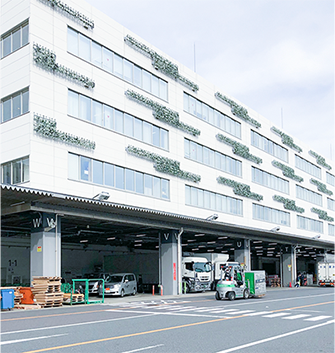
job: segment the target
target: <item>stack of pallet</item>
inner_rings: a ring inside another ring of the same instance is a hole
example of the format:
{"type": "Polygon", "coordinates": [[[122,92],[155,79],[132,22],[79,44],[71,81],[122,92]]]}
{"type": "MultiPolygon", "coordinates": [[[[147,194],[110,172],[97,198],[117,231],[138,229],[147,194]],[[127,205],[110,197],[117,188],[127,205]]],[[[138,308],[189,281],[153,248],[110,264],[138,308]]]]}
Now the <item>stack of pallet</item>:
{"type": "Polygon", "coordinates": [[[83,302],[84,300],[84,294],[82,294],[72,293],[72,302],[71,299],[71,293],[64,293],[63,298],[63,303],[76,303],[83,302]]]}
{"type": "Polygon", "coordinates": [[[16,287],[14,291],[14,306],[16,306],[21,304],[21,300],[23,296],[23,294],[19,291],[20,287],[16,287]]]}
{"type": "Polygon", "coordinates": [[[32,291],[34,298],[37,303],[43,307],[53,307],[62,306],[64,293],[61,290],[61,277],[33,277],[32,286],[32,291]]]}

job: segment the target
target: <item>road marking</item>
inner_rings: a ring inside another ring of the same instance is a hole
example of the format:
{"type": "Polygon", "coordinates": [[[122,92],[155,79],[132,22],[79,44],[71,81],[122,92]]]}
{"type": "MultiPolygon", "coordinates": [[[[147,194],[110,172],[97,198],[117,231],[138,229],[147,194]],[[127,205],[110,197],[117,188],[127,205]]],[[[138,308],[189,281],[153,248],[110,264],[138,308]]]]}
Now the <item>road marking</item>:
{"type": "Polygon", "coordinates": [[[248,313],[256,311],[254,310],[240,310],[242,311],[227,312],[226,313],[230,315],[239,314],[237,315],[248,313]]]}
{"type": "Polygon", "coordinates": [[[150,346],[142,348],[129,351],[121,352],[124,353],[130,353],[137,352],[149,349],[156,348],[164,345],[162,344],[158,344],[160,345],[150,346]]]}
{"type": "Polygon", "coordinates": [[[280,316],[290,315],[290,313],[273,313],[275,314],[266,315],[261,317],[269,318],[282,317],[280,316]]]}
{"type": "Polygon", "coordinates": [[[222,318],[222,316],[213,315],[203,314],[188,313],[170,312],[159,312],[159,313],[152,311],[138,311],[134,310],[128,311],[124,311],[121,309],[120,308],[119,312],[144,313],[148,314],[161,315],[181,316],[203,317],[220,318],[222,318]]]}
{"type": "Polygon", "coordinates": [[[322,320],[328,318],[332,317],[331,316],[321,315],[319,316],[318,316],[310,318],[304,319],[304,321],[317,321],[322,320]]]}
{"type": "Polygon", "coordinates": [[[218,352],[216,353],[227,353],[235,351],[239,351],[239,350],[253,346],[267,342],[281,338],[292,335],[309,330],[313,329],[330,324],[334,323],[335,321],[335,320],[332,320],[325,323],[320,324],[293,331],[283,334],[271,337],[257,341],[242,345],[238,346],[218,352]]]}
{"type": "Polygon", "coordinates": [[[297,315],[286,317],[282,318],[284,319],[289,320],[299,319],[305,317],[312,316],[308,314],[299,314],[297,315]]]}
{"type": "Polygon", "coordinates": [[[254,316],[266,314],[269,314],[273,311],[260,311],[262,312],[258,312],[247,314],[244,315],[246,316],[254,316]]]}
{"type": "Polygon", "coordinates": [[[0,344],[1,345],[13,344],[18,343],[29,341],[36,340],[44,339],[46,338],[57,337],[67,335],[69,334],[56,334],[58,335],[43,336],[30,338],[14,340],[6,341],[1,341],[0,344]]]}
{"type": "Polygon", "coordinates": [[[54,329],[68,327],[78,326],[85,325],[89,325],[97,323],[109,322],[123,320],[132,319],[150,316],[157,315],[159,315],[156,313],[150,313],[150,315],[147,314],[143,315],[139,315],[135,316],[112,319],[101,320],[97,321],[85,322],[70,324],[55,326],[37,328],[21,330],[17,331],[5,332],[1,332],[0,335],[14,334],[18,333],[35,331],[44,330],[54,329]]]}
{"type": "MultiPolygon", "coordinates": [[[[176,326],[172,326],[168,327],[149,331],[145,331],[119,336],[104,338],[96,340],[80,342],[65,345],[46,348],[41,349],[37,350],[24,352],[25,353],[34,353],[43,352],[65,348],[75,347],[80,346],[110,341],[118,339],[133,337],[154,333],[167,331],[189,327],[207,324],[212,323],[216,323],[227,320],[231,320],[239,318],[243,318],[249,316],[251,316],[256,313],[251,314],[247,314],[238,316],[219,318],[211,320],[204,321],[192,323],[176,326]]],[[[330,323],[334,323],[335,319],[322,324],[316,325],[313,327],[318,327],[330,323]]],[[[307,306],[313,306],[325,304],[334,303],[333,302],[327,302],[308,305],[307,306]]],[[[276,310],[279,311],[297,309],[297,307],[292,308],[282,309],[276,310]]],[[[294,334],[291,332],[285,335],[294,334]]],[[[173,313],[171,314],[175,315],[178,313],[173,313]]],[[[233,350],[237,350],[236,346],[233,350]]],[[[156,315],[160,315],[157,312],[156,315]]],[[[223,351],[219,353],[225,353],[223,351]]],[[[302,307],[307,307],[306,306],[301,306],[302,307]]],[[[258,344],[257,342],[253,344],[258,344]]]]}

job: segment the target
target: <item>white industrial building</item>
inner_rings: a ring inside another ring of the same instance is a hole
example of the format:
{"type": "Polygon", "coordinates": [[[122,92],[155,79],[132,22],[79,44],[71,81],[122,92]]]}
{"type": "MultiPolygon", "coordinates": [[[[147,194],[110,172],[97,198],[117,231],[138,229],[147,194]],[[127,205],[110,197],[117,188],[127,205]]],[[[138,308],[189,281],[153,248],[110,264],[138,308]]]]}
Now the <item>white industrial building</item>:
{"type": "Polygon", "coordinates": [[[168,293],[178,293],[180,274],[179,264],[182,252],[201,254],[205,252],[226,253],[249,269],[264,269],[282,276],[284,285],[293,280],[297,271],[312,271],[317,259],[334,253],[334,195],[335,187],[334,164],[260,115],[151,45],[84,1],[74,0],[1,0],[1,155],[2,193],[1,283],[28,282],[34,275],[61,276],[69,279],[100,271],[130,271],[140,275],[149,283],[162,283],[168,293]]]}

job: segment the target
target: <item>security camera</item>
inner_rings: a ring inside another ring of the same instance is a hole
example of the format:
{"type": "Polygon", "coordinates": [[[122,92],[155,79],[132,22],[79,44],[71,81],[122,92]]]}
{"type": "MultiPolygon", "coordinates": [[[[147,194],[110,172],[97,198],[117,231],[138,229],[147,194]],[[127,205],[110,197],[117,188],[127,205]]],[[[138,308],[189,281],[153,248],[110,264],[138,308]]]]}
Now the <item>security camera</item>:
{"type": "Polygon", "coordinates": [[[278,226],[272,229],[270,229],[272,230],[270,231],[277,232],[280,230],[280,226],[278,226]]]}

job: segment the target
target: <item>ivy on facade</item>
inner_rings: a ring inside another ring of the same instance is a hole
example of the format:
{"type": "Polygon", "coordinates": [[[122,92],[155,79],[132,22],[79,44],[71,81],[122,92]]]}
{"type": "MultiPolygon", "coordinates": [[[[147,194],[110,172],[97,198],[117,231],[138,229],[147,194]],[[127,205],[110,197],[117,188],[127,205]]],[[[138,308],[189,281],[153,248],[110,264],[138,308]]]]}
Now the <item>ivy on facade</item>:
{"type": "Polygon", "coordinates": [[[221,134],[217,134],[216,136],[217,140],[231,146],[233,149],[233,153],[241,157],[256,163],[258,164],[262,163],[262,159],[251,154],[250,155],[249,149],[248,147],[225,136],[221,134]]]}
{"type": "Polygon", "coordinates": [[[199,90],[199,86],[186,78],[180,75],[179,72],[178,66],[167,59],[163,57],[142,43],[141,43],[134,38],[129,35],[127,35],[124,39],[125,42],[143,54],[151,58],[154,68],[174,79],[181,82],[190,88],[195,92],[199,90]]]}
{"type": "Polygon", "coordinates": [[[300,153],[302,150],[299,146],[295,144],[292,138],[275,127],[272,127],[271,130],[273,132],[282,138],[282,143],[295,150],[300,153]]]}
{"type": "Polygon", "coordinates": [[[312,209],[311,207],[311,211],[317,214],[318,214],[319,218],[320,219],[330,222],[334,222],[334,218],[329,216],[328,216],[327,212],[313,207],[312,209]]]}
{"type": "Polygon", "coordinates": [[[126,90],[125,94],[128,98],[134,100],[139,103],[153,110],[153,116],[157,119],[163,121],[168,124],[174,127],[184,131],[194,136],[199,136],[201,131],[189,125],[180,122],[179,117],[179,113],[172,110],[150,99],[143,96],[142,95],[131,90],[126,90]]]}
{"type": "Polygon", "coordinates": [[[36,133],[48,138],[77,146],[82,148],[95,150],[96,143],[87,139],[81,138],[77,136],[72,135],[68,133],[57,130],[57,124],[55,120],[34,113],[34,130],[36,133]]]}
{"type": "Polygon", "coordinates": [[[282,202],[284,206],[285,210],[286,209],[300,213],[304,213],[305,212],[304,208],[298,207],[296,205],[294,200],[291,200],[278,195],[274,195],[273,198],[274,201],[282,202]]]}
{"type": "Polygon", "coordinates": [[[45,69],[57,73],[79,82],[88,88],[94,88],[95,86],[94,81],[85,76],[81,75],[74,71],[61,65],[56,63],[56,54],[44,47],[35,43],[33,45],[33,56],[35,63],[39,65],[45,69]]]}
{"type": "Polygon", "coordinates": [[[91,27],[89,28],[93,29],[94,27],[94,21],[90,19],[89,18],[78,11],[73,9],[66,4],[59,0],[39,0],[49,4],[53,7],[55,6],[61,10],[72,16],[83,23],[85,28],[91,27]]]}
{"type": "Polygon", "coordinates": [[[184,171],[180,170],[180,162],[164,157],[154,153],[149,152],[140,148],[129,145],[126,149],[127,152],[138,157],[146,159],[155,162],[154,167],[157,171],[174,176],[194,182],[198,182],[201,180],[201,176],[199,175],[184,171]]]}
{"type": "Polygon", "coordinates": [[[279,162],[273,160],[272,165],[282,170],[283,175],[298,182],[302,182],[304,179],[301,177],[296,175],[294,169],[287,166],[279,162]]]}
{"type": "Polygon", "coordinates": [[[315,185],[317,186],[318,191],[319,191],[328,195],[330,196],[334,193],[332,191],[328,190],[326,185],[325,184],[318,181],[314,179],[310,179],[310,182],[315,185]]]}
{"type": "Polygon", "coordinates": [[[251,192],[250,190],[250,186],[246,184],[239,183],[233,180],[222,177],[218,177],[217,180],[218,183],[228,186],[233,188],[233,192],[237,195],[245,197],[259,201],[263,200],[263,196],[259,194],[251,192]]]}
{"type": "Polygon", "coordinates": [[[324,167],[329,170],[333,169],[332,168],[329,164],[326,163],[325,158],[319,155],[311,150],[310,149],[309,154],[312,156],[316,158],[317,164],[318,164],[323,167],[324,167]]]}
{"type": "Polygon", "coordinates": [[[236,116],[242,119],[248,123],[256,127],[256,128],[260,128],[261,124],[257,121],[249,116],[248,113],[247,109],[239,105],[235,102],[227,97],[216,91],[215,96],[216,98],[226,104],[230,106],[231,110],[232,113],[236,116]]]}

